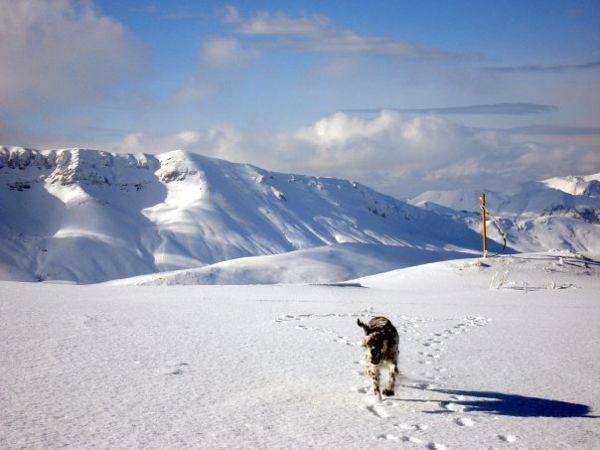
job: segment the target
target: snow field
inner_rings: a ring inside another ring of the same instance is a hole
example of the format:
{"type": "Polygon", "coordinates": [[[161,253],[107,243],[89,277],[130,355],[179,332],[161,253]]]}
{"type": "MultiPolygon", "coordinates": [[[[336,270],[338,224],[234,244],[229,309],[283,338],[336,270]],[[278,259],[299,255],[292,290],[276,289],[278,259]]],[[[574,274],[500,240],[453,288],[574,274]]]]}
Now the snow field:
{"type": "Polygon", "coordinates": [[[357,280],[363,287],[287,285],[277,286],[83,286],[2,282],[0,293],[0,376],[5,387],[0,392],[0,448],[56,448],[67,444],[76,448],[384,448],[401,446],[411,448],[597,448],[600,443],[599,421],[600,393],[597,380],[600,307],[596,296],[600,285],[598,264],[567,255],[520,255],[483,261],[463,260],[424,265],[357,280]],[[392,319],[401,334],[401,380],[394,396],[377,403],[371,394],[356,319],[382,313],[392,319]],[[508,272],[504,284],[491,286],[496,274],[508,272]],[[531,289],[520,289],[525,282],[531,289]]]}

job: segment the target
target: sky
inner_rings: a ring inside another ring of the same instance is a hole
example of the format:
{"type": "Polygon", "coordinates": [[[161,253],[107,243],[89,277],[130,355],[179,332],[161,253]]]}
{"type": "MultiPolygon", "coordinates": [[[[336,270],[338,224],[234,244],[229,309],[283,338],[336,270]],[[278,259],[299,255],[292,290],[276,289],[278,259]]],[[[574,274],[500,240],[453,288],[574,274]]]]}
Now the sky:
{"type": "Polygon", "coordinates": [[[42,149],[76,147],[118,152],[162,153],[176,148],[274,170],[353,179],[399,198],[408,198],[424,191],[441,189],[510,190],[527,181],[558,176],[600,173],[600,1],[370,1],[252,1],[0,0],[0,144],[42,149]]]}

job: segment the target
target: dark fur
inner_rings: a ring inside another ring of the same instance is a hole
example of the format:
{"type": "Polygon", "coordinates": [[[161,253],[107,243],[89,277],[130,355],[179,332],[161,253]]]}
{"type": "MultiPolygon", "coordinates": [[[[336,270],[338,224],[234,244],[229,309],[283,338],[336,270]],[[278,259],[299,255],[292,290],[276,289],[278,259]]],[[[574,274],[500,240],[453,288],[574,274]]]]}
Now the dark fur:
{"type": "Polygon", "coordinates": [[[383,395],[389,396],[393,396],[398,372],[398,354],[399,336],[396,329],[389,319],[381,316],[372,318],[367,324],[357,318],[357,323],[364,331],[363,345],[366,349],[369,363],[369,374],[372,380],[374,393],[380,400],[382,393],[380,386],[380,374],[382,366],[389,370],[388,385],[383,391],[383,395]]]}

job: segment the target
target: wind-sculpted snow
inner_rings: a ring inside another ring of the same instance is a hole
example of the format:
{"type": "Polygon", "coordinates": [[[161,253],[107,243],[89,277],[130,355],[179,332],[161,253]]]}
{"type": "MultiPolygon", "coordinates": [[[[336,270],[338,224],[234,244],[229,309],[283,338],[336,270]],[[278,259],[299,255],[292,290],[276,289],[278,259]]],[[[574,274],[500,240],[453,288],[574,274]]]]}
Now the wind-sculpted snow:
{"type": "MultiPolygon", "coordinates": [[[[171,270],[196,268],[236,258],[284,253],[296,250],[347,243],[382,246],[383,265],[389,268],[388,256],[393,249],[411,249],[443,253],[477,249],[479,237],[461,222],[412,206],[351,181],[271,172],[246,164],[238,164],[179,151],[173,151],[157,155],[129,155],[77,149],[39,151],[13,147],[0,147],[0,276],[7,280],[66,280],[87,283],[171,270]]],[[[353,277],[374,272],[354,272],[353,277]]]]}

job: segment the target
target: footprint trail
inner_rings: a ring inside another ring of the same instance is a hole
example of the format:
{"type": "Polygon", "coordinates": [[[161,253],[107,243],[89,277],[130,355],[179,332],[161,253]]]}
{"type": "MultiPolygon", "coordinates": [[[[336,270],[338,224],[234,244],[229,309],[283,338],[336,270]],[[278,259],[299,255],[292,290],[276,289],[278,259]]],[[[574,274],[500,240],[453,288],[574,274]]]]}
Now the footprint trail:
{"type": "MultiPolygon", "coordinates": [[[[366,319],[375,315],[384,315],[392,320],[400,335],[401,345],[400,354],[403,366],[410,366],[412,372],[416,372],[423,381],[407,382],[405,386],[415,389],[425,391],[435,390],[439,385],[452,378],[451,369],[444,364],[444,354],[455,341],[473,330],[491,324],[491,319],[480,316],[468,316],[457,318],[421,317],[402,315],[379,314],[371,308],[359,312],[345,313],[311,314],[284,314],[273,320],[276,324],[290,327],[303,332],[315,333],[332,343],[353,347],[360,347],[362,337],[358,331],[354,339],[336,330],[340,325],[348,329],[348,318],[353,321],[357,318],[366,319]]],[[[441,450],[446,449],[446,445],[430,438],[436,428],[425,423],[394,422],[401,416],[405,415],[407,406],[402,400],[391,397],[378,403],[372,395],[371,385],[367,372],[367,362],[363,358],[352,362],[357,382],[350,390],[364,397],[362,408],[369,416],[389,424],[390,431],[378,434],[374,439],[410,443],[424,448],[441,450]]],[[[437,403],[442,416],[448,415],[454,425],[466,430],[476,426],[477,422],[465,414],[465,408],[460,403],[466,399],[462,396],[450,396],[448,400],[437,403]]],[[[506,443],[514,442],[516,438],[512,435],[496,435],[494,439],[499,439],[506,443]]],[[[435,405],[436,402],[423,399],[421,405],[435,405]]]]}

